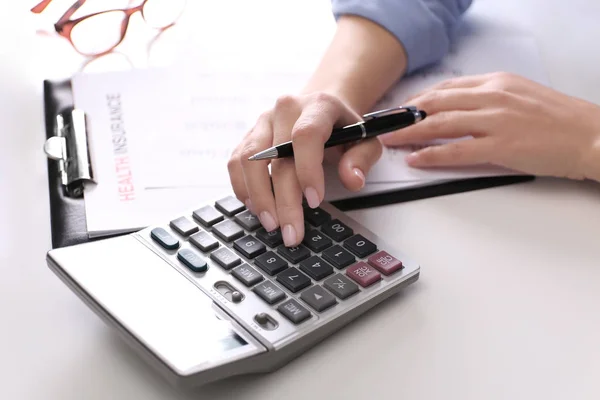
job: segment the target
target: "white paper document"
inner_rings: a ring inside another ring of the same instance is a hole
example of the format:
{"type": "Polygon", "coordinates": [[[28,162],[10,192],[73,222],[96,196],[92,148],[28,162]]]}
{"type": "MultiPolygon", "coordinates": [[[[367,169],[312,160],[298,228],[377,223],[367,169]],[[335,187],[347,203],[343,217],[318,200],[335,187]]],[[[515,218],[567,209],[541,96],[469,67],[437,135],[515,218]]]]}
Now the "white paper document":
{"type": "MultiPolygon", "coordinates": [[[[87,113],[89,139],[97,185],[86,187],[85,195],[87,226],[91,236],[140,228],[230,190],[227,162],[233,150],[252,127],[261,113],[273,106],[279,95],[299,92],[313,71],[247,71],[242,65],[238,70],[177,68],[151,69],[75,76],[73,80],[74,105],[87,113]]],[[[402,105],[409,96],[447,78],[498,71],[508,71],[547,84],[545,75],[534,40],[529,37],[515,36],[511,37],[464,37],[442,63],[403,79],[374,108],[380,109],[402,105]]],[[[487,166],[463,168],[420,170],[408,167],[403,158],[413,149],[405,148],[385,149],[382,157],[367,176],[367,185],[360,194],[371,193],[427,184],[443,180],[513,174],[507,170],[487,166]]],[[[328,170],[326,200],[335,200],[358,195],[346,191],[341,185],[334,170],[328,170]]]]}

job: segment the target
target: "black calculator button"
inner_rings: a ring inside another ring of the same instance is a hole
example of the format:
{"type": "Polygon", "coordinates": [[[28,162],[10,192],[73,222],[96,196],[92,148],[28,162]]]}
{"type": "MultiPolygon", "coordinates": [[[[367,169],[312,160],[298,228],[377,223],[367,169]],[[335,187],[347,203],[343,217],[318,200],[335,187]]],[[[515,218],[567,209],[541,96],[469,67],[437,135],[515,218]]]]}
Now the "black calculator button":
{"type": "Polygon", "coordinates": [[[287,262],[273,252],[269,251],[257,257],[255,261],[256,265],[271,276],[275,275],[288,268],[287,262]]]}
{"type": "Polygon", "coordinates": [[[195,246],[204,252],[207,252],[215,249],[219,246],[219,242],[210,234],[204,231],[200,231],[192,235],[189,240],[191,244],[195,246]]]}
{"type": "Polygon", "coordinates": [[[189,249],[183,249],[178,252],[177,257],[181,262],[194,272],[204,272],[208,269],[206,261],[200,256],[193,251],[189,249]]]}
{"type": "Polygon", "coordinates": [[[311,284],[311,280],[304,274],[295,268],[289,268],[278,274],[276,280],[289,290],[295,293],[307,287],[311,284]]]}
{"type": "Polygon", "coordinates": [[[331,219],[331,217],[329,213],[319,208],[312,209],[307,207],[303,209],[304,217],[307,222],[313,226],[318,227],[331,219]]]}
{"type": "Polygon", "coordinates": [[[185,217],[180,217],[170,222],[170,226],[177,232],[183,236],[187,236],[198,231],[199,227],[194,223],[185,217]]]}
{"type": "Polygon", "coordinates": [[[270,304],[274,304],[284,299],[286,296],[282,289],[278,287],[270,281],[267,280],[258,284],[252,291],[260,297],[265,301],[270,304]]]}
{"type": "Polygon", "coordinates": [[[300,298],[312,307],[315,311],[321,312],[337,304],[337,301],[333,295],[322,288],[322,287],[318,285],[310,288],[303,292],[300,296],[300,298]]]}
{"type": "Polygon", "coordinates": [[[324,287],[341,299],[345,299],[351,296],[359,291],[358,286],[348,278],[341,274],[337,274],[326,279],[323,283],[324,287]]]}
{"type": "Polygon", "coordinates": [[[340,246],[336,245],[322,252],[322,257],[338,269],[342,269],[354,263],[356,259],[354,256],[340,246]]]}
{"type": "Polygon", "coordinates": [[[276,308],[282,314],[289,320],[295,324],[298,324],[306,320],[311,317],[311,313],[305,308],[296,301],[292,299],[288,300],[276,308]]]}
{"type": "Polygon", "coordinates": [[[226,220],[213,226],[212,230],[215,235],[228,242],[238,239],[244,235],[244,230],[234,222],[230,220],[226,220]]]}
{"type": "Polygon", "coordinates": [[[338,219],[334,219],[324,224],[321,228],[323,232],[334,240],[339,242],[344,240],[353,235],[353,230],[349,227],[344,224],[338,219]]]}
{"type": "Polygon", "coordinates": [[[301,270],[311,277],[313,279],[317,281],[323,279],[333,273],[333,267],[329,264],[317,256],[312,256],[307,259],[303,261],[299,265],[301,270]]]}
{"type": "Polygon", "coordinates": [[[205,206],[193,212],[193,217],[205,226],[210,227],[215,224],[221,221],[224,219],[223,215],[219,212],[212,206],[205,206]]]}
{"type": "Polygon", "coordinates": [[[294,264],[296,264],[302,261],[310,256],[310,250],[301,244],[296,247],[287,247],[283,245],[278,247],[278,253],[280,254],[289,261],[294,264]]]}
{"type": "Polygon", "coordinates": [[[220,211],[226,215],[230,217],[244,210],[245,208],[244,204],[236,198],[232,196],[228,196],[215,202],[215,207],[220,211]]]}
{"type": "Polygon", "coordinates": [[[266,248],[264,244],[254,237],[249,235],[234,241],[233,247],[239,252],[247,258],[252,259],[266,251],[266,248]]]}
{"type": "Polygon", "coordinates": [[[357,234],[344,242],[344,247],[348,249],[353,253],[359,257],[364,258],[373,253],[377,250],[377,246],[359,234],[357,234]]]}
{"type": "Polygon", "coordinates": [[[262,275],[257,271],[253,268],[246,264],[242,264],[232,270],[232,275],[239,280],[245,285],[249,287],[254,285],[259,282],[260,282],[264,279],[262,275]]]}
{"type": "Polygon", "coordinates": [[[222,267],[227,270],[228,270],[240,264],[242,260],[238,256],[225,247],[221,247],[221,248],[211,253],[210,258],[222,267]]]}
{"type": "Polygon", "coordinates": [[[280,229],[277,229],[269,232],[264,228],[262,228],[257,231],[256,236],[268,246],[274,248],[282,244],[283,242],[282,235],[280,229]]]}
{"type": "Polygon", "coordinates": [[[162,228],[154,228],[151,232],[151,237],[164,248],[168,250],[173,250],[179,248],[179,240],[175,237],[162,228]]]}
{"type": "Polygon", "coordinates": [[[248,210],[243,212],[236,215],[234,219],[238,224],[248,231],[253,231],[259,228],[261,224],[258,218],[248,210]]]}
{"type": "Polygon", "coordinates": [[[317,230],[310,230],[306,232],[304,237],[303,242],[308,248],[314,252],[320,252],[326,249],[332,245],[331,239],[326,236],[321,232],[317,230]]]}

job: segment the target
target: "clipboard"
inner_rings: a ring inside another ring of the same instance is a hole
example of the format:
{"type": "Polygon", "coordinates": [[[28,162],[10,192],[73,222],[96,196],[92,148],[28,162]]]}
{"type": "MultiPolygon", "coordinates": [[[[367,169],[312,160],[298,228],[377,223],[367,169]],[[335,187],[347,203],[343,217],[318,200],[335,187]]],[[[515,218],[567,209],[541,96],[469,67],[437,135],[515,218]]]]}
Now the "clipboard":
{"type": "MultiPolygon", "coordinates": [[[[95,182],[92,159],[93,151],[88,147],[85,110],[75,109],[70,79],[57,81],[45,80],[43,90],[46,140],[43,148],[47,156],[49,200],[50,204],[52,248],[59,248],[91,241],[100,240],[113,236],[124,235],[122,233],[94,238],[89,237],[87,229],[84,197],[83,194],[85,182],[95,182]]],[[[535,176],[525,175],[500,176],[463,179],[377,194],[368,195],[333,201],[330,203],[342,211],[348,211],[381,206],[490,188],[520,183],[534,180],[535,176]]]]}

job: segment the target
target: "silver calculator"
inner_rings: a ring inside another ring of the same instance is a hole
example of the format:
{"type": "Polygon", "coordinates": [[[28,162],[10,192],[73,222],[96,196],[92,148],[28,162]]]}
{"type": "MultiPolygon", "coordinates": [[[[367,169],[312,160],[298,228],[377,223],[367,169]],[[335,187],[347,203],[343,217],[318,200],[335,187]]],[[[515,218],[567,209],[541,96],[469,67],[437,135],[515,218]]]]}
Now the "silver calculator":
{"type": "Polygon", "coordinates": [[[306,230],[303,243],[296,247],[285,247],[279,230],[267,232],[256,217],[235,197],[228,195],[176,216],[171,220],[126,235],[50,250],[47,256],[48,265],[84,302],[122,336],[146,361],[175,386],[195,386],[237,375],[268,372],[281,367],[374,306],[419,278],[420,266],[391,243],[386,242],[329,203],[324,203],[317,209],[304,208],[306,230]]]}

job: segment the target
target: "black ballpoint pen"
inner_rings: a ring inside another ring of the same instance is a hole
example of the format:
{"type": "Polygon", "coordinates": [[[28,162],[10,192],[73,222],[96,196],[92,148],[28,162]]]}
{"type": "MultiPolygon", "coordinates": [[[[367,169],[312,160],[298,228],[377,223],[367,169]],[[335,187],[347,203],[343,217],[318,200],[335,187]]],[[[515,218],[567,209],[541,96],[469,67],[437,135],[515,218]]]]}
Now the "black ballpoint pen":
{"type": "MultiPolygon", "coordinates": [[[[373,112],[363,116],[363,121],[343,127],[334,129],[330,137],[324,144],[325,148],[331,147],[364,139],[373,137],[410,126],[426,118],[426,113],[411,106],[407,107],[397,107],[373,112]]],[[[278,145],[257,153],[249,158],[249,160],[264,160],[281,158],[293,156],[293,149],[292,142],[290,141],[278,145]]]]}

